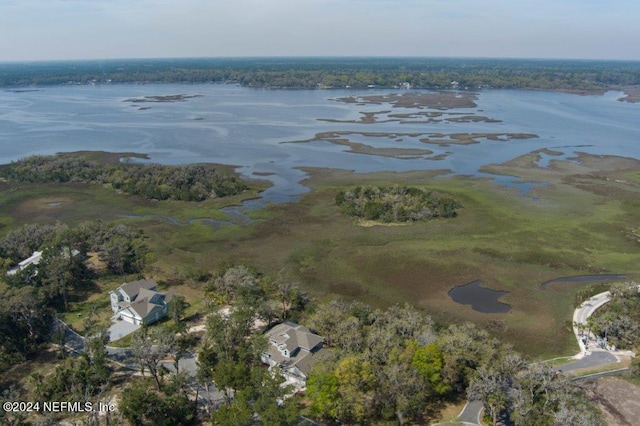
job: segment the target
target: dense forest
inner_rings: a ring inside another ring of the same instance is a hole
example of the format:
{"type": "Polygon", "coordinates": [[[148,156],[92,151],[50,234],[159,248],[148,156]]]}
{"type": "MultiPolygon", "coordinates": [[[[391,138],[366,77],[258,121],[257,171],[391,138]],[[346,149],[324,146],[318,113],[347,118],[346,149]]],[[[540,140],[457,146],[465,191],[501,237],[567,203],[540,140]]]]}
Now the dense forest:
{"type": "Polygon", "coordinates": [[[0,63],[0,87],[37,86],[59,84],[152,83],[232,83],[250,87],[275,88],[355,88],[378,87],[382,88],[409,87],[423,89],[444,89],[453,87],[463,89],[495,88],[594,91],[616,87],[640,84],[640,63],[628,61],[501,59],[445,58],[219,58],[215,59],[156,59],[40,62],[32,63],[0,63]]]}
{"type": "Polygon", "coordinates": [[[146,198],[164,200],[168,199],[190,201],[201,201],[208,198],[224,197],[238,194],[247,189],[247,185],[233,177],[221,173],[211,165],[170,166],[157,164],[111,163],[95,161],[80,153],[70,153],[51,156],[31,156],[4,166],[0,168],[0,177],[20,182],[37,183],[50,183],[73,182],[109,184],[114,188],[130,194],[139,195],[146,198]]]}
{"type": "Polygon", "coordinates": [[[426,192],[418,188],[395,185],[390,187],[359,186],[350,191],[340,191],[336,196],[336,203],[346,215],[360,219],[380,221],[387,223],[408,222],[427,220],[440,217],[447,218],[457,217],[457,209],[462,207],[458,202],[451,198],[441,196],[432,192],[426,192]]]}

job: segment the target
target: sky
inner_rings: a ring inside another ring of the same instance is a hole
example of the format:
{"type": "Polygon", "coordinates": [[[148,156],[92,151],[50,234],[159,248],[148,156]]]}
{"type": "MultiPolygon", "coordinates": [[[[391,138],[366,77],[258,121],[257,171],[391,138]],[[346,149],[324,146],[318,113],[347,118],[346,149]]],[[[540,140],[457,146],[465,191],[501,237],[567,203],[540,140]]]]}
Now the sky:
{"type": "Polygon", "coordinates": [[[640,60],[640,0],[296,0],[0,0],[0,61],[130,58],[281,56],[395,56],[450,57],[564,58],[640,60]]]}

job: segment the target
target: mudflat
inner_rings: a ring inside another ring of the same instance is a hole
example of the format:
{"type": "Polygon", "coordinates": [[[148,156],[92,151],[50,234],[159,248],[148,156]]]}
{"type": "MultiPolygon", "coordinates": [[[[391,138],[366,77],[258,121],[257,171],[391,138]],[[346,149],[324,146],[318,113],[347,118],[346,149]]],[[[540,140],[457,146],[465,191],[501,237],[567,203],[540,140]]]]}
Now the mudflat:
{"type": "MultiPolygon", "coordinates": [[[[350,149],[346,152],[374,155],[404,159],[424,157],[434,153],[429,149],[390,147],[377,147],[352,140],[354,136],[368,138],[381,138],[390,139],[399,144],[403,143],[403,138],[416,138],[422,143],[443,146],[477,144],[484,140],[507,142],[514,140],[520,140],[538,138],[536,134],[520,133],[420,133],[378,132],[335,131],[316,133],[313,138],[305,140],[288,142],[283,143],[297,143],[326,142],[338,145],[348,146],[350,149]]],[[[440,153],[436,155],[425,159],[438,160],[446,159],[447,153],[440,153]]]]}
{"type": "Polygon", "coordinates": [[[195,95],[179,94],[174,95],[158,95],[146,96],[138,98],[130,98],[123,100],[123,102],[140,103],[153,103],[176,102],[183,102],[190,99],[202,96],[203,95],[195,95]]]}
{"type": "Polygon", "coordinates": [[[617,100],[621,101],[635,103],[640,102],[640,85],[636,85],[634,86],[627,86],[623,88],[623,93],[624,91],[625,96],[617,100]]]}
{"type": "Polygon", "coordinates": [[[445,110],[455,108],[473,108],[477,106],[475,102],[478,98],[476,93],[470,92],[432,92],[426,93],[412,92],[397,94],[371,95],[343,97],[335,99],[338,102],[357,104],[361,105],[384,104],[390,104],[396,108],[427,108],[445,110]]]}

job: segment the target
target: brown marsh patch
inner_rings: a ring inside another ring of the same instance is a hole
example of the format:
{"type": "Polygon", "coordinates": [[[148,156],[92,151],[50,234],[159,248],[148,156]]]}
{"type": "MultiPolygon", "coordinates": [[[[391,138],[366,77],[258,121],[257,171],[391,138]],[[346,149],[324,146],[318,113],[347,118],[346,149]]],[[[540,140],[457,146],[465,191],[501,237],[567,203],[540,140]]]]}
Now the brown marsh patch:
{"type": "Polygon", "coordinates": [[[183,102],[193,98],[201,97],[203,95],[195,95],[179,94],[174,95],[160,95],[146,96],[139,98],[131,98],[123,100],[123,102],[140,103],[160,103],[179,102],[183,102]]]}
{"type": "MultiPolygon", "coordinates": [[[[537,138],[536,134],[516,133],[452,133],[448,134],[442,133],[401,133],[341,131],[329,131],[319,133],[310,139],[282,143],[299,143],[326,142],[350,147],[349,152],[398,158],[409,158],[413,159],[434,153],[432,151],[416,148],[376,147],[351,140],[349,136],[361,136],[367,138],[379,138],[388,139],[398,144],[403,142],[404,138],[418,138],[421,143],[443,146],[477,144],[484,140],[508,142],[514,140],[537,138]]],[[[440,157],[427,159],[444,159],[440,157]]]]}
{"type": "Polygon", "coordinates": [[[372,105],[389,104],[396,108],[428,108],[444,110],[455,108],[473,108],[478,106],[475,102],[478,98],[476,93],[468,92],[432,92],[426,93],[410,92],[399,94],[376,95],[354,96],[334,99],[338,102],[365,105],[372,105]]]}
{"type": "Polygon", "coordinates": [[[402,124],[429,124],[446,122],[461,123],[477,122],[496,123],[503,122],[500,120],[492,119],[488,117],[472,114],[468,114],[452,112],[448,113],[444,112],[421,111],[410,113],[389,113],[392,111],[381,111],[377,112],[360,112],[361,116],[359,120],[344,120],[319,118],[318,121],[334,123],[367,124],[385,123],[396,122],[402,124]]]}
{"type": "Polygon", "coordinates": [[[620,101],[635,103],[640,102],[640,85],[635,85],[633,86],[627,86],[622,89],[625,95],[625,96],[617,100],[620,101]]]}

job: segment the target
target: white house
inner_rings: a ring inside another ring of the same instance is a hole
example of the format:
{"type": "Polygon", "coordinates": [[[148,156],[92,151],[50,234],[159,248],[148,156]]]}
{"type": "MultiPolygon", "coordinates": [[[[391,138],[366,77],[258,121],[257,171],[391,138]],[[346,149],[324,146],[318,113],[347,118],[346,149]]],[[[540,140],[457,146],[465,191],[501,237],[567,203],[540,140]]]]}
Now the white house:
{"type": "MultiPolygon", "coordinates": [[[[14,275],[32,265],[37,265],[42,261],[43,251],[34,251],[32,255],[26,259],[18,263],[18,265],[12,268],[7,271],[6,275],[14,275]]],[[[63,248],[62,253],[65,258],[69,257],[69,248],[63,248]]],[[[77,249],[71,250],[71,255],[74,257],[79,255],[80,253],[77,249]]],[[[37,271],[34,271],[34,274],[37,274],[37,271]]]]}
{"type": "Polygon", "coordinates": [[[304,386],[313,366],[313,358],[322,348],[323,341],[322,337],[313,333],[307,328],[301,325],[290,322],[286,322],[275,326],[265,333],[269,343],[268,349],[262,354],[261,359],[263,363],[267,364],[272,368],[277,366],[281,368],[281,372],[285,378],[297,384],[304,386]]]}
{"type": "Polygon", "coordinates": [[[42,251],[35,251],[32,255],[23,261],[19,262],[18,266],[12,268],[7,271],[7,275],[15,275],[19,271],[23,270],[31,265],[35,265],[39,264],[42,258],[42,251]]]}
{"type": "Polygon", "coordinates": [[[161,293],[157,291],[157,283],[153,280],[139,280],[128,283],[124,283],[114,291],[110,292],[111,307],[115,317],[136,325],[149,324],[156,322],[166,316],[168,311],[168,304],[174,293],[161,293]]]}

